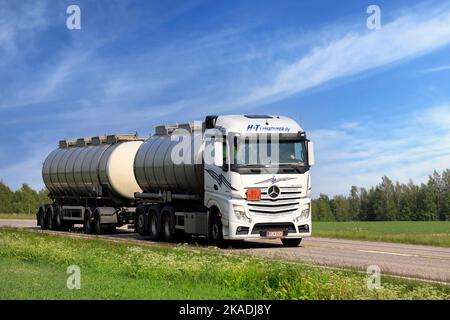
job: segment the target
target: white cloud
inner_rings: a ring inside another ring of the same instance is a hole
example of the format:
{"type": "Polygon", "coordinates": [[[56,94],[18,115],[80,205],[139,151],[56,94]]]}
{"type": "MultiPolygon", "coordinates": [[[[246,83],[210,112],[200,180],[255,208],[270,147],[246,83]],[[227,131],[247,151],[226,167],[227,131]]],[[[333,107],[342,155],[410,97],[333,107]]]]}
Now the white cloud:
{"type": "Polygon", "coordinates": [[[358,121],[351,121],[349,122],[345,122],[340,125],[340,128],[349,130],[358,129],[360,126],[360,122],[358,121]]]}
{"type": "Polygon", "coordinates": [[[41,174],[43,162],[45,158],[54,147],[50,144],[44,145],[36,143],[34,145],[27,141],[29,148],[29,153],[17,159],[17,161],[10,165],[0,167],[0,180],[3,181],[14,190],[19,189],[23,182],[28,184],[35,189],[40,189],[44,187],[41,174]]]}
{"type": "Polygon", "coordinates": [[[273,102],[320,85],[334,79],[354,75],[359,73],[417,57],[450,44],[450,11],[446,8],[439,8],[428,12],[412,13],[402,15],[394,21],[384,24],[381,30],[376,31],[364,29],[349,31],[343,35],[327,41],[325,45],[317,45],[306,54],[295,61],[283,63],[281,67],[264,77],[265,83],[251,90],[249,94],[243,96],[229,104],[229,108],[252,104],[273,102]]]}
{"type": "Polygon", "coordinates": [[[387,120],[376,125],[372,128],[361,126],[356,132],[338,128],[323,130],[316,130],[310,133],[312,139],[316,145],[316,161],[317,165],[313,170],[313,177],[315,194],[326,193],[331,195],[348,193],[352,185],[367,187],[377,184],[383,175],[402,182],[407,182],[410,178],[419,183],[425,181],[428,175],[435,170],[443,170],[450,167],[450,120],[448,116],[450,112],[450,105],[443,105],[422,110],[419,117],[414,113],[404,116],[402,120],[396,119],[387,120]]]}
{"type": "Polygon", "coordinates": [[[0,52],[3,52],[2,60],[11,56],[15,56],[19,54],[18,46],[24,44],[31,46],[34,35],[38,31],[44,30],[48,26],[48,22],[46,14],[47,1],[43,0],[44,1],[35,1],[29,2],[23,1],[19,2],[13,1],[4,1],[0,2],[0,52]]]}

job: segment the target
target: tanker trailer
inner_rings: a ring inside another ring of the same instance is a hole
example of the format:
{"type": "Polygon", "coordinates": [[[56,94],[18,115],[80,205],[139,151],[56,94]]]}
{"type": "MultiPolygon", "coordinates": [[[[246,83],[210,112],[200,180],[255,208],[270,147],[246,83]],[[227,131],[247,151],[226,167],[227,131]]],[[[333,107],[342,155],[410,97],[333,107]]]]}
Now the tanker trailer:
{"type": "Polygon", "coordinates": [[[134,134],[120,134],[72,140],[60,140],[58,148],[51,152],[44,161],[42,172],[43,179],[53,203],[42,205],[37,214],[37,220],[42,229],[67,230],[75,224],[83,224],[86,232],[99,234],[105,232],[110,232],[121,225],[134,222],[136,203],[134,193],[142,191],[135,179],[133,165],[135,156],[143,141],[134,134]]]}
{"type": "Polygon", "coordinates": [[[143,192],[136,192],[135,197],[141,201],[136,209],[135,227],[140,234],[156,239],[172,240],[176,235],[183,234],[209,237],[214,243],[221,244],[224,240],[265,239],[280,239],[285,246],[297,246],[303,237],[311,236],[311,201],[309,197],[311,189],[310,168],[314,163],[313,144],[308,140],[304,131],[295,121],[287,117],[267,115],[226,115],[222,116],[207,116],[204,122],[195,123],[157,126],[154,134],[140,146],[135,158],[134,168],[136,180],[143,192]],[[277,150],[268,157],[260,157],[259,152],[277,150]],[[182,153],[184,161],[178,161],[182,153]]]}

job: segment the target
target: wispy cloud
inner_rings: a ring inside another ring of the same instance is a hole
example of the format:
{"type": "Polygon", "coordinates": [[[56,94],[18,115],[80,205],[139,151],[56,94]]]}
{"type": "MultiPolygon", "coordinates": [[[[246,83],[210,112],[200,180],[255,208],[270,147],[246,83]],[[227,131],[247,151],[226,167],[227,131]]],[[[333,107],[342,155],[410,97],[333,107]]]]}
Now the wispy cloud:
{"type": "Polygon", "coordinates": [[[334,194],[340,193],[345,194],[349,192],[351,185],[369,187],[379,182],[381,176],[387,175],[395,180],[406,182],[411,178],[421,183],[435,170],[442,170],[449,167],[450,159],[450,116],[450,105],[443,105],[421,110],[420,113],[414,112],[397,119],[385,119],[371,126],[361,126],[354,130],[346,130],[339,127],[335,128],[314,130],[311,135],[316,144],[317,156],[317,166],[314,170],[315,192],[334,194]]]}
{"type": "Polygon", "coordinates": [[[423,70],[420,72],[424,74],[433,73],[447,71],[449,71],[450,69],[450,65],[443,65],[438,67],[428,68],[423,70]]]}
{"type": "Polygon", "coordinates": [[[396,63],[420,56],[443,47],[450,43],[450,10],[445,7],[424,12],[412,12],[404,14],[391,22],[384,24],[381,30],[350,30],[342,36],[329,40],[324,44],[313,47],[307,54],[300,57],[295,61],[282,63],[282,67],[263,77],[264,83],[250,91],[248,95],[242,96],[237,102],[233,102],[230,106],[274,102],[333,80],[396,63]]]}
{"type": "Polygon", "coordinates": [[[3,57],[20,54],[18,47],[26,43],[32,45],[33,32],[44,30],[48,27],[47,12],[48,1],[37,1],[29,2],[23,1],[19,2],[13,1],[0,1],[0,53],[3,53],[3,57]]]}

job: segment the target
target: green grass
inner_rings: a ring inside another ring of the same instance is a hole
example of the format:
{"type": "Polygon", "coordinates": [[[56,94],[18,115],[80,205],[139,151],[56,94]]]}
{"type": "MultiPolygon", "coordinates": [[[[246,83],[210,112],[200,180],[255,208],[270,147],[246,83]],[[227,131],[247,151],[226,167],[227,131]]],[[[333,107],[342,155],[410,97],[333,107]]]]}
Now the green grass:
{"type": "Polygon", "coordinates": [[[73,238],[21,230],[1,228],[0,233],[0,299],[450,299],[450,287],[382,277],[382,289],[370,290],[366,286],[366,275],[349,271],[336,271],[303,264],[276,261],[241,255],[225,254],[214,249],[179,246],[160,246],[132,244],[96,239],[73,238]],[[81,290],[67,290],[66,285],[66,268],[74,263],[81,268],[81,290]]]}
{"type": "Polygon", "coordinates": [[[367,222],[356,221],[352,222],[313,222],[313,236],[327,237],[360,240],[379,241],[392,242],[450,247],[450,221],[433,221],[429,222],[419,221],[387,221],[367,222]]]}
{"type": "Polygon", "coordinates": [[[36,215],[35,214],[11,213],[0,213],[0,219],[27,219],[34,220],[36,219],[36,215]]]}

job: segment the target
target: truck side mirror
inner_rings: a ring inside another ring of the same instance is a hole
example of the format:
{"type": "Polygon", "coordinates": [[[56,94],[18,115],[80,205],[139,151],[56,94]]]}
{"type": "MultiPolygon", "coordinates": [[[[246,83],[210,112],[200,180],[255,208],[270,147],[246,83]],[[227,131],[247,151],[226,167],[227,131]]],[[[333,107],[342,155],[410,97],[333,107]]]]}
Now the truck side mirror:
{"type": "Polygon", "coordinates": [[[314,154],[314,147],[313,142],[309,141],[308,141],[307,145],[308,153],[308,165],[310,166],[314,165],[315,161],[314,154]]]}
{"type": "Polygon", "coordinates": [[[218,167],[222,167],[223,165],[223,146],[222,141],[219,140],[214,142],[214,165],[218,167]]]}

